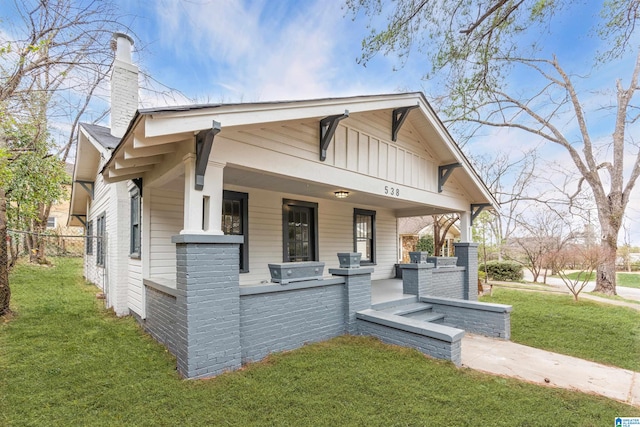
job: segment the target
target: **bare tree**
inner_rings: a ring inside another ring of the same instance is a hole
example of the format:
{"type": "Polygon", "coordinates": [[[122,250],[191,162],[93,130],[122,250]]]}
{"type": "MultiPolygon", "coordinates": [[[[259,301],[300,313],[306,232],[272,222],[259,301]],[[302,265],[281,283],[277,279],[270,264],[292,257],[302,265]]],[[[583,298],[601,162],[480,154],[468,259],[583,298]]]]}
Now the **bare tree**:
{"type": "Polygon", "coordinates": [[[500,211],[498,215],[493,215],[485,219],[491,219],[489,224],[496,239],[499,261],[505,256],[503,243],[509,240],[516,231],[527,206],[530,202],[540,203],[539,194],[535,193],[535,185],[538,160],[537,150],[533,149],[515,154],[502,152],[494,156],[486,154],[481,156],[472,156],[472,160],[479,173],[500,204],[500,211]]]}
{"type": "MultiPolygon", "coordinates": [[[[36,92],[41,92],[47,106],[55,92],[79,83],[80,76],[95,75],[96,70],[108,68],[112,60],[109,42],[114,31],[123,30],[115,3],[101,0],[89,0],[78,2],[67,0],[13,0],[10,15],[0,17],[7,25],[0,39],[0,103],[4,112],[12,111],[12,117],[2,116],[2,121],[11,120],[18,122],[22,119],[19,107],[36,92]]],[[[0,317],[9,311],[10,292],[7,265],[6,244],[0,250],[0,317]]],[[[0,193],[0,241],[6,241],[7,230],[6,215],[6,200],[3,187],[0,193]]]]}
{"type": "Polygon", "coordinates": [[[459,214],[445,214],[443,215],[433,215],[433,225],[434,247],[434,256],[441,256],[443,253],[443,249],[446,242],[449,231],[459,219],[459,214]]]}
{"type": "Polygon", "coordinates": [[[576,272],[572,272],[568,271],[567,267],[571,268],[572,257],[568,255],[567,251],[559,251],[553,255],[553,260],[554,269],[560,277],[567,288],[573,296],[574,301],[578,301],[579,295],[593,278],[593,274],[601,260],[599,248],[595,247],[589,248],[578,248],[582,262],[582,268],[576,272]]]}
{"type": "MultiPolygon", "coordinates": [[[[463,123],[471,130],[491,128],[510,129],[522,136],[560,148],[563,155],[562,166],[573,173],[570,195],[580,193],[586,188],[594,203],[601,232],[601,262],[598,266],[596,290],[611,295],[616,293],[615,259],[619,232],[633,189],[640,174],[640,151],[632,136],[638,131],[637,95],[640,88],[640,49],[635,25],[640,17],[640,0],[604,2],[596,28],[585,28],[584,34],[598,34],[607,50],[598,52],[594,47],[590,66],[574,69],[565,66],[554,50],[556,46],[550,23],[557,14],[568,10],[576,14],[585,10],[581,3],[569,1],[545,2],[518,0],[437,0],[427,1],[399,0],[393,4],[385,26],[380,30],[374,29],[364,41],[362,61],[367,62],[378,52],[397,54],[403,62],[415,47],[428,58],[431,66],[425,77],[439,76],[444,83],[433,87],[445,87],[448,95],[440,97],[442,108],[453,123],[463,123]],[[612,96],[595,103],[590,102],[593,90],[585,90],[593,76],[603,77],[598,67],[608,67],[627,74],[626,78],[618,77],[611,82],[612,96]],[[547,34],[548,45],[531,40],[543,40],[547,34]],[[607,118],[600,113],[604,110],[612,112],[607,118]],[[517,75],[520,81],[515,83],[510,79],[517,75]],[[610,132],[601,132],[607,125],[610,132]]],[[[378,0],[347,0],[348,5],[355,13],[363,11],[373,17],[383,12],[383,3],[378,0]]]]}
{"type": "MultiPolygon", "coordinates": [[[[534,283],[539,281],[541,274],[543,277],[543,283],[546,283],[547,270],[553,267],[553,259],[556,254],[560,252],[566,243],[570,234],[567,230],[569,226],[562,216],[554,212],[544,210],[540,210],[536,212],[531,212],[527,219],[519,223],[523,236],[512,239],[522,255],[520,260],[524,265],[532,274],[534,283]]],[[[516,253],[515,249],[512,254],[516,253]]]]}

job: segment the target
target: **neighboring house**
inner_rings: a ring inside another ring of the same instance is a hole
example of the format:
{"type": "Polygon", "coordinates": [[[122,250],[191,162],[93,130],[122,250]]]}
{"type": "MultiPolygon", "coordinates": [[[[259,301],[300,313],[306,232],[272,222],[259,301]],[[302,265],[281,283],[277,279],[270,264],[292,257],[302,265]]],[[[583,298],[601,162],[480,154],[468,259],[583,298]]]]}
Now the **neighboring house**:
{"type": "MultiPolygon", "coordinates": [[[[455,269],[457,298],[475,299],[477,272],[476,244],[470,243],[471,212],[483,206],[496,207],[496,202],[441,123],[421,93],[411,93],[283,102],[198,105],[137,110],[137,68],[130,62],[131,39],[116,34],[118,48],[112,76],[111,128],[83,124],[79,136],[71,204],[71,224],[86,226],[90,238],[86,248],[85,277],[105,289],[107,305],[119,315],[133,315],[178,358],[178,370],[186,377],[207,377],[275,352],[344,333],[362,333],[355,312],[371,308],[371,281],[393,278],[398,252],[397,218],[455,212],[459,214],[464,267],[455,269]],[[278,267],[284,276],[296,266],[311,266],[310,281],[270,283],[278,267]],[[340,267],[336,253],[361,252],[360,268],[340,267]],[[324,262],[330,274],[325,274],[314,261],[324,262]]],[[[462,335],[451,332],[454,342],[462,335]]]]}
{"type": "MultiPolygon", "coordinates": [[[[400,262],[409,263],[409,252],[416,250],[416,246],[420,238],[426,235],[433,236],[434,232],[433,227],[433,216],[418,216],[420,217],[399,218],[398,223],[398,228],[400,251],[400,262]]],[[[454,256],[454,243],[460,241],[461,231],[456,222],[449,228],[445,237],[445,242],[443,246],[441,256],[454,256]]],[[[445,220],[441,217],[442,224],[445,220]]]]}
{"type": "MultiPolygon", "coordinates": [[[[68,196],[63,199],[57,200],[52,204],[46,226],[47,230],[52,231],[59,235],[80,236],[84,231],[82,226],[68,226],[70,209],[70,201],[68,196]]],[[[74,165],[66,162],[65,169],[69,177],[69,178],[64,185],[65,191],[69,197],[71,191],[71,186],[70,184],[74,169],[74,165]]]]}

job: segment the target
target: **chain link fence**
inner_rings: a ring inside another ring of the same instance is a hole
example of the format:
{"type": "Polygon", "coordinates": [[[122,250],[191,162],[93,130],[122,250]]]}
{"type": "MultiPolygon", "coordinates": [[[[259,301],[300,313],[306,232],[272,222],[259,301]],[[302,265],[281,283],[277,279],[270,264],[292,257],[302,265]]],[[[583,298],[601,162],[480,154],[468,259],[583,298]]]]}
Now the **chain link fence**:
{"type": "Polygon", "coordinates": [[[8,230],[7,235],[8,252],[13,260],[21,257],[38,255],[45,257],[83,257],[87,246],[87,242],[91,242],[95,237],[83,235],[63,234],[56,233],[54,230],[42,233],[38,233],[16,230],[8,230]]]}

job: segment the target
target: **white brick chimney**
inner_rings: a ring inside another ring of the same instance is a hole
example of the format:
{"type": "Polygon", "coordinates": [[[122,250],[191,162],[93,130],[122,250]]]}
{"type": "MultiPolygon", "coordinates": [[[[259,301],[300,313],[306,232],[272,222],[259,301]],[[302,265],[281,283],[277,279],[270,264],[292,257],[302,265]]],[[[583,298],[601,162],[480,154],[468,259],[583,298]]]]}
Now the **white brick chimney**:
{"type": "Polygon", "coordinates": [[[122,33],[114,33],[111,43],[111,47],[115,52],[115,56],[111,78],[111,94],[110,127],[112,136],[121,138],[125,133],[130,121],[138,107],[138,67],[132,63],[131,53],[134,42],[130,36],[122,33]]]}

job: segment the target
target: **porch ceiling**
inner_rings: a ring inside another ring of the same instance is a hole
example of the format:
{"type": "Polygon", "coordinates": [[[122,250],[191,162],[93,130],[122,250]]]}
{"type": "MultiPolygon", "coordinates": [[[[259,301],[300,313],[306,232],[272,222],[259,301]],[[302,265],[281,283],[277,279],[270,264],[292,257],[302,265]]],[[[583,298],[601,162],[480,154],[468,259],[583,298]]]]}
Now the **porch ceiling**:
{"type": "Polygon", "coordinates": [[[307,197],[332,200],[337,200],[334,193],[340,190],[349,191],[349,196],[344,199],[345,203],[384,208],[393,210],[397,217],[402,217],[448,213],[452,211],[446,211],[439,207],[386,197],[366,192],[356,191],[348,187],[336,187],[317,182],[295,179],[279,175],[269,174],[264,172],[235,167],[228,165],[224,170],[224,185],[234,185],[300,195],[300,197],[307,197]]]}

